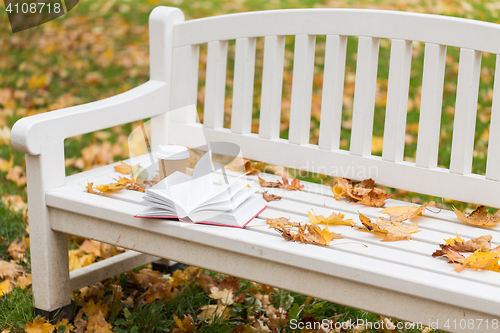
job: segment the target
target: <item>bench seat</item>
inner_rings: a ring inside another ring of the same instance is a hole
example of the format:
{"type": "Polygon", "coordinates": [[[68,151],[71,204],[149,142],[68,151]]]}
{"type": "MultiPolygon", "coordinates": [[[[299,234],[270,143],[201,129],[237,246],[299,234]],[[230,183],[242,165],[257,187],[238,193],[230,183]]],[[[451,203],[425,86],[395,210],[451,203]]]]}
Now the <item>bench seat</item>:
{"type": "MultiPolygon", "coordinates": [[[[358,212],[372,218],[383,216],[378,208],[333,199],[331,187],[305,182],[304,192],[279,189],[267,189],[271,193],[283,196],[283,200],[268,202],[268,208],[243,229],[182,223],[163,219],[147,219],[133,218],[145,207],[138,204],[144,193],[127,190],[98,195],[86,193],[87,181],[95,184],[111,184],[120,174],[114,171],[114,164],[67,177],[67,185],[49,191],[46,195],[46,202],[50,212],[53,230],[89,238],[148,254],[146,260],[152,256],[163,257],[313,296],[325,300],[380,313],[430,326],[435,322],[443,323],[447,320],[475,319],[492,320],[500,313],[498,299],[499,273],[466,269],[458,273],[443,259],[430,256],[444,239],[461,235],[465,240],[492,233],[494,241],[500,239],[500,231],[495,228],[472,227],[460,222],[452,211],[442,210],[436,214],[427,211],[424,216],[416,218],[422,231],[412,235],[412,241],[380,242],[381,238],[371,233],[361,232],[348,226],[330,226],[330,230],[341,233],[345,239],[336,240],[326,247],[287,242],[274,229],[269,229],[265,222],[267,218],[288,217],[295,222],[308,222],[307,211],[312,209],[317,214],[329,215],[332,211],[339,212],[359,223],[358,212]]],[[[389,199],[384,207],[412,204],[389,199]]],[[[255,176],[246,176],[250,181],[262,191],[255,176]]],[[[214,182],[223,183],[222,174],[214,174],[214,182]]],[[[273,180],[276,176],[264,173],[265,180],[273,180]]],[[[83,287],[77,282],[71,282],[72,289],[83,287]]],[[[230,171],[229,176],[237,176],[236,172],[230,171]]]]}

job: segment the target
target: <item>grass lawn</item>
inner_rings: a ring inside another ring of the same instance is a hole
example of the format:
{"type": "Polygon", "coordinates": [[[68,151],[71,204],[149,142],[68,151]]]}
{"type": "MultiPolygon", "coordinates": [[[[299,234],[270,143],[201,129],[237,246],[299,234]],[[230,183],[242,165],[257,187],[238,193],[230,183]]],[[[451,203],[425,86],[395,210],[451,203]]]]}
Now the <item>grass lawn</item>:
{"type": "MultiPolygon", "coordinates": [[[[29,236],[24,156],[10,146],[10,130],[15,122],[22,117],[98,100],[126,91],[148,80],[149,73],[147,17],[154,7],[161,5],[180,7],[188,20],[215,15],[248,11],[287,8],[376,8],[448,15],[496,22],[500,21],[498,3],[480,0],[468,3],[455,0],[434,1],[418,0],[343,0],[281,0],[277,1],[191,0],[147,0],[95,1],[85,0],[64,16],[38,27],[12,35],[6,12],[0,11],[0,153],[0,332],[92,332],[93,328],[100,332],[293,332],[292,319],[312,323],[327,320],[348,326],[350,322],[372,323],[390,320],[377,315],[193,267],[167,275],[153,272],[148,265],[73,293],[76,318],[73,322],[62,321],[49,323],[34,314],[30,278],[29,236]]],[[[67,139],[65,143],[66,171],[70,174],[129,158],[128,135],[139,122],[67,139]]],[[[473,166],[473,173],[485,174],[493,82],[496,56],[483,53],[473,166]]],[[[450,46],[447,51],[439,160],[439,166],[449,167],[457,82],[459,50],[450,46]]],[[[414,42],[405,143],[405,160],[414,162],[417,139],[424,49],[423,44],[414,42]]],[[[381,155],[385,115],[390,47],[390,40],[381,39],[372,152],[381,155]]],[[[70,236],[70,268],[75,269],[123,251],[114,247],[70,236]]],[[[349,145],[356,60],[357,39],[349,36],[346,70],[341,148],[348,149],[349,145]]],[[[325,37],[317,36],[311,134],[310,142],[316,143],[318,138],[325,37]]],[[[294,39],[287,36],[281,137],[287,138],[294,39]]],[[[445,207],[455,206],[460,209],[471,209],[468,204],[387,188],[396,198],[420,203],[433,200],[445,207]]],[[[229,43],[228,78],[225,124],[230,125],[234,41],[229,43]]],[[[203,91],[207,47],[201,47],[199,88],[203,91]]],[[[262,63],[256,62],[255,95],[260,95],[262,63]]],[[[316,183],[326,179],[320,175],[299,175],[290,170],[293,175],[316,183]]],[[[380,332],[366,325],[339,331],[346,332],[380,332]]],[[[259,118],[259,99],[254,100],[254,119],[259,118]]],[[[404,332],[432,332],[431,328],[409,329],[404,332]]],[[[263,39],[257,38],[257,53],[262,55],[263,39]]],[[[198,108],[202,119],[203,94],[199,94],[198,108]]]]}

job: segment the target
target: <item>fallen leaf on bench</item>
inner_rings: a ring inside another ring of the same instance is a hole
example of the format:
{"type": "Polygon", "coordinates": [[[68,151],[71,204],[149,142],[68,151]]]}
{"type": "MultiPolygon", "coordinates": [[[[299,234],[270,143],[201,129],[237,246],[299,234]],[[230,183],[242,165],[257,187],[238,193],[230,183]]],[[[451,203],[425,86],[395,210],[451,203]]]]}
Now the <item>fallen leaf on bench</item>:
{"type": "Polygon", "coordinates": [[[418,223],[414,223],[410,225],[406,225],[401,222],[397,222],[385,220],[383,218],[379,218],[374,222],[367,217],[359,213],[360,220],[363,226],[357,226],[357,229],[363,231],[386,234],[386,235],[382,241],[388,241],[411,240],[411,234],[414,233],[419,232],[418,227],[418,223]]]}
{"type": "Polygon", "coordinates": [[[46,321],[45,317],[40,317],[42,318],[35,318],[32,323],[28,321],[25,327],[24,326],[24,331],[28,333],[45,333],[52,332],[55,328],[55,326],[46,321]]]}
{"type": "Polygon", "coordinates": [[[91,193],[92,194],[94,193],[93,188],[93,183],[91,182],[92,183],[87,183],[86,190],[87,188],[87,193],[91,193]]]}
{"type": "Polygon", "coordinates": [[[494,252],[489,251],[485,252],[482,252],[478,250],[466,258],[463,265],[456,265],[454,266],[457,272],[458,272],[465,268],[472,268],[477,269],[488,270],[498,272],[500,272],[500,267],[499,263],[500,257],[500,252],[494,252]]]}
{"type": "Polygon", "coordinates": [[[93,188],[103,193],[107,193],[122,189],[126,188],[126,185],[117,183],[117,184],[102,185],[98,185],[93,188]]]}
{"type": "Polygon", "coordinates": [[[296,191],[296,190],[303,191],[303,189],[304,185],[300,185],[300,180],[299,180],[295,178],[291,181],[291,183],[290,185],[287,178],[283,176],[282,179],[283,182],[281,186],[289,190],[296,191]]]}
{"type": "Polygon", "coordinates": [[[485,206],[481,205],[476,208],[468,217],[462,212],[453,207],[453,209],[458,219],[466,223],[479,226],[493,227],[500,223],[500,210],[493,215],[490,214],[485,206]]]}
{"type": "Polygon", "coordinates": [[[263,187],[278,188],[282,186],[282,185],[279,181],[275,182],[269,182],[265,180],[258,176],[257,175],[259,182],[260,186],[263,187]]]}
{"type": "Polygon", "coordinates": [[[357,224],[351,219],[344,220],[344,216],[345,217],[342,213],[338,213],[332,212],[332,214],[326,218],[322,215],[315,215],[308,211],[308,216],[310,220],[313,225],[317,224],[336,225],[343,225],[354,226],[357,224]]]}
{"type": "Polygon", "coordinates": [[[309,244],[322,245],[324,246],[329,245],[331,241],[335,239],[339,239],[344,238],[339,234],[330,232],[327,225],[322,229],[316,225],[299,225],[296,233],[287,228],[278,226],[274,229],[282,234],[282,237],[289,241],[294,241],[309,244]]]}
{"type": "Polygon", "coordinates": [[[467,252],[474,252],[478,250],[483,251],[490,251],[491,245],[492,235],[481,236],[477,238],[465,241],[457,234],[457,238],[450,238],[445,240],[446,244],[456,251],[467,252]]]}
{"type": "Polygon", "coordinates": [[[450,263],[458,263],[463,264],[465,261],[465,257],[457,251],[452,248],[448,245],[440,244],[441,250],[436,250],[432,255],[433,257],[437,257],[439,256],[447,258],[447,262],[450,263]]]}
{"type": "Polygon", "coordinates": [[[391,195],[386,194],[385,190],[381,189],[375,187],[375,182],[371,179],[366,179],[359,183],[343,178],[340,178],[335,186],[332,187],[332,191],[336,200],[338,200],[344,197],[355,202],[370,206],[381,207],[385,204],[385,202],[391,195]]]}
{"type": "Polygon", "coordinates": [[[288,218],[281,217],[279,218],[268,218],[266,221],[266,222],[269,226],[269,228],[283,228],[286,226],[294,226],[292,227],[298,226],[301,224],[297,222],[290,222],[288,218]]]}
{"type": "Polygon", "coordinates": [[[131,174],[132,172],[132,166],[125,163],[121,161],[119,161],[120,163],[120,165],[114,166],[115,171],[116,171],[123,174],[131,174]]]}
{"type": "Polygon", "coordinates": [[[432,201],[428,203],[421,206],[401,206],[389,207],[379,212],[386,214],[390,216],[390,220],[394,222],[398,221],[402,221],[413,218],[417,216],[421,216],[427,207],[436,203],[432,201]]]}
{"type": "Polygon", "coordinates": [[[12,262],[8,262],[3,260],[0,260],[0,278],[6,278],[12,280],[13,280],[20,275],[23,271],[23,267],[12,262]]]}
{"type": "Polygon", "coordinates": [[[254,175],[261,171],[263,168],[265,164],[265,163],[257,161],[252,162],[251,160],[245,159],[244,160],[244,164],[245,172],[249,175],[254,175]]]}
{"type": "Polygon", "coordinates": [[[268,191],[264,191],[263,193],[263,197],[267,202],[281,200],[282,198],[283,197],[272,194],[269,194],[268,191]]]}

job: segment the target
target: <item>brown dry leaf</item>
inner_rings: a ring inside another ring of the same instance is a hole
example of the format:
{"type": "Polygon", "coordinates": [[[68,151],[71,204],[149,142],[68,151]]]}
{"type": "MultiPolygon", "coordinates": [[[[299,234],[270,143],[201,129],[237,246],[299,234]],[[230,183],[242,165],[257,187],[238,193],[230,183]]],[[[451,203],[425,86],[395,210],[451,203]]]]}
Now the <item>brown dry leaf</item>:
{"type": "Polygon", "coordinates": [[[492,235],[481,236],[477,238],[468,241],[464,241],[457,233],[457,237],[455,239],[451,238],[445,240],[446,244],[450,246],[453,249],[457,251],[470,252],[474,252],[478,250],[486,252],[490,250],[491,246],[492,235]]]}
{"type": "Polygon", "coordinates": [[[332,214],[326,218],[322,215],[314,215],[310,212],[308,210],[308,216],[310,220],[313,225],[317,224],[336,225],[343,225],[354,226],[357,224],[351,219],[344,220],[344,215],[340,213],[338,213],[332,212],[332,214]]]}
{"type": "Polygon", "coordinates": [[[455,269],[460,272],[464,268],[472,268],[477,269],[488,270],[498,272],[500,272],[500,267],[499,263],[500,257],[500,252],[494,252],[489,251],[485,252],[482,252],[478,250],[466,258],[463,265],[455,265],[455,269]]]}
{"type": "Polygon", "coordinates": [[[68,333],[72,332],[74,328],[75,327],[71,324],[70,324],[68,319],[66,318],[65,318],[61,320],[58,320],[55,326],[58,328],[57,332],[68,333]],[[61,325],[62,326],[66,327],[64,331],[60,330],[61,325]]]}
{"type": "Polygon", "coordinates": [[[291,183],[290,185],[287,178],[283,176],[282,179],[282,187],[283,187],[289,190],[296,191],[296,190],[303,191],[303,189],[304,185],[300,185],[300,180],[299,180],[295,178],[291,181],[291,183]]]}
{"type": "Polygon", "coordinates": [[[17,277],[23,272],[23,268],[20,266],[14,263],[1,260],[0,261],[0,278],[6,278],[12,280],[13,280],[17,277]]]}
{"type": "Polygon", "coordinates": [[[156,300],[160,300],[168,298],[171,295],[172,291],[172,282],[163,280],[159,282],[150,287],[147,292],[144,296],[144,302],[145,304],[149,304],[156,300]]]}
{"type": "Polygon", "coordinates": [[[12,181],[15,182],[18,187],[22,187],[22,186],[26,185],[27,180],[24,171],[21,167],[16,165],[8,171],[6,178],[7,179],[12,181]]]}
{"type": "Polygon", "coordinates": [[[112,330],[112,325],[105,320],[103,313],[99,310],[95,315],[89,316],[87,326],[87,332],[100,333],[114,333],[112,330]]]}
{"type": "Polygon", "coordinates": [[[229,309],[224,305],[220,303],[219,303],[215,305],[205,305],[198,310],[202,312],[197,316],[206,320],[209,324],[213,321],[214,321],[218,322],[223,321],[229,318],[229,309]]]}
{"type": "Polygon", "coordinates": [[[45,320],[45,317],[42,317],[38,319],[34,319],[32,323],[28,321],[25,327],[24,328],[25,332],[30,333],[50,333],[54,331],[55,330],[55,326],[50,324],[50,323],[45,320]]]}
{"type": "Polygon", "coordinates": [[[174,313],[174,320],[177,326],[172,329],[172,333],[180,333],[178,332],[185,333],[191,333],[195,332],[196,328],[196,327],[193,322],[194,322],[193,318],[189,315],[184,315],[184,319],[181,321],[174,313]]]}
{"type": "Polygon", "coordinates": [[[414,217],[422,215],[426,208],[431,205],[436,203],[432,201],[421,206],[402,206],[388,207],[379,212],[386,214],[390,216],[390,220],[394,222],[404,221],[405,220],[414,218],[414,217]]]}
{"type": "Polygon", "coordinates": [[[127,164],[122,161],[118,161],[120,162],[120,165],[114,166],[115,171],[116,171],[123,174],[131,174],[132,172],[132,166],[127,164]]]}
{"type": "Polygon", "coordinates": [[[289,218],[279,217],[281,218],[268,218],[266,221],[266,222],[269,226],[269,228],[283,228],[286,226],[298,226],[301,224],[297,222],[291,222],[290,223],[289,218]]]}
{"type": "Polygon", "coordinates": [[[263,194],[263,198],[268,202],[273,201],[277,201],[283,199],[281,198],[283,197],[272,194],[268,194],[268,191],[264,191],[263,194]]]}
{"type": "Polygon", "coordinates": [[[154,271],[148,268],[144,268],[137,273],[133,273],[130,275],[135,283],[139,285],[143,288],[146,289],[150,286],[158,283],[162,281],[164,281],[161,274],[157,271],[154,271]]]}
{"type": "Polygon", "coordinates": [[[360,183],[356,183],[350,180],[340,178],[335,186],[332,187],[332,191],[336,200],[345,197],[355,202],[370,206],[378,207],[382,207],[390,196],[383,190],[375,187],[375,182],[371,179],[365,179],[360,183]]]}
{"type": "Polygon", "coordinates": [[[206,294],[209,294],[212,287],[214,287],[216,284],[214,279],[215,278],[204,273],[201,273],[198,279],[198,283],[201,288],[203,289],[206,294]]]}
{"type": "Polygon", "coordinates": [[[442,256],[447,258],[447,262],[450,263],[458,263],[463,264],[465,260],[465,257],[457,251],[452,248],[448,245],[440,244],[441,250],[437,250],[431,255],[434,257],[442,256]]]}
{"type": "Polygon", "coordinates": [[[32,284],[32,276],[31,274],[27,274],[26,277],[24,276],[19,277],[16,282],[16,286],[21,287],[19,288],[24,289],[28,286],[32,284]]]}
{"type": "Polygon", "coordinates": [[[87,188],[87,193],[91,193],[92,194],[94,193],[93,188],[93,183],[91,182],[92,183],[87,183],[86,190],[87,188]]]}
{"type": "Polygon", "coordinates": [[[256,174],[262,170],[265,164],[266,163],[256,161],[252,162],[251,160],[245,159],[244,158],[244,163],[245,171],[248,175],[252,175],[256,174]]]}
{"type": "Polygon", "coordinates": [[[282,185],[279,181],[275,182],[270,182],[266,181],[260,177],[258,176],[257,175],[259,182],[260,186],[263,187],[278,188],[282,186],[282,185]]]}
{"type": "Polygon", "coordinates": [[[11,291],[11,282],[8,280],[4,280],[4,281],[0,283],[0,297],[7,294],[11,291]]]}
{"type": "Polygon", "coordinates": [[[382,218],[378,218],[374,223],[367,217],[359,213],[360,220],[363,226],[357,226],[357,230],[386,234],[386,235],[382,241],[388,241],[411,240],[411,234],[414,233],[419,232],[418,227],[418,223],[414,223],[410,225],[405,225],[401,222],[396,222],[385,220],[382,218]]]}
{"type": "Polygon", "coordinates": [[[22,241],[18,243],[15,239],[9,246],[7,250],[9,256],[13,258],[16,262],[18,262],[24,257],[26,250],[26,246],[25,242],[22,241]]]}
{"type": "Polygon", "coordinates": [[[453,209],[458,219],[466,223],[478,226],[493,227],[500,223],[500,210],[493,215],[490,214],[485,206],[481,205],[476,208],[468,217],[462,212],[453,207],[453,209]]]}
{"type": "Polygon", "coordinates": [[[311,244],[327,246],[331,241],[335,239],[339,239],[344,238],[339,234],[330,232],[327,225],[322,229],[316,225],[299,225],[296,233],[295,233],[289,229],[282,227],[277,227],[274,229],[281,233],[283,238],[284,238],[288,241],[295,241],[308,244],[309,243],[311,244]]]}

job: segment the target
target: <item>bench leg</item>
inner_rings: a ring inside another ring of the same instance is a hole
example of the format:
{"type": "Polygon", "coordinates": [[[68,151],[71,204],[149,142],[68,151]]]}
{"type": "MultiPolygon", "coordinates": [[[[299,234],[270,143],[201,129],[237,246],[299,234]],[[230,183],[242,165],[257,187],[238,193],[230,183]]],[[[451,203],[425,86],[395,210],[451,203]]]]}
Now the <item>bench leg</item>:
{"type": "MultiPolygon", "coordinates": [[[[71,302],[68,249],[68,234],[51,230],[51,210],[46,206],[45,191],[60,185],[64,180],[64,153],[62,144],[47,150],[46,154],[35,156],[27,155],[26,162],[28,181],[28,200],[30,235],[30,246],[32,277],[32,286],[36,311],[41,314],[61,316],[66,313],[71,302]]],[[[73,315],[71,310],[69,316],[73,315]]]]}

